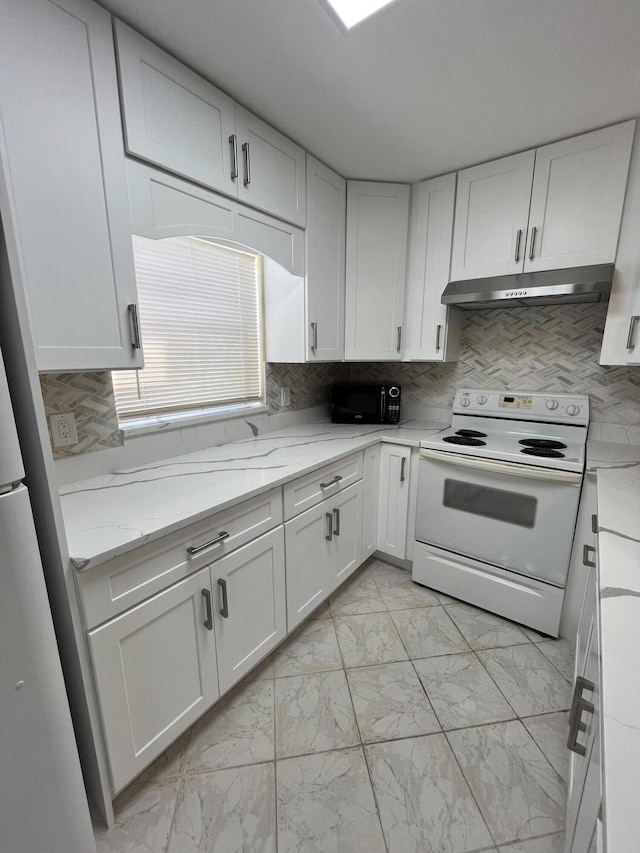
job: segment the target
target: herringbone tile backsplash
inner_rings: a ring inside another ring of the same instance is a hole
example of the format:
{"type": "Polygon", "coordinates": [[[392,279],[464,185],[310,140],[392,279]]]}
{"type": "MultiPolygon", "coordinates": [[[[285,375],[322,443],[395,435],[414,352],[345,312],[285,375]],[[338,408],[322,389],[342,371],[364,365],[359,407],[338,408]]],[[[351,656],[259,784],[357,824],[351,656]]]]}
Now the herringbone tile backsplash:
{"type": "MultiPolygon", "coordinates": [[[[446,409],[450,407],[457,387],[479,387],[528,391],[589,393],[591,402],[591,418],[594,422],[640,425],[640,367],[601,367],[598,363],[607,305],[582,304],[559,306],[516,308],[467,312],[463,324],[460,362],[449,364],[407,363],[362,364],[272,364],[266,366],[266,400],[271,413],[311,408],[328,402],[328,388],[334,381],[396,381],[402,384],[403,402],[446,409]],[[284,410],[280,404],[280,386],[290,387],[292,404],[284,410]]],[[[76,415],[80,443],[73,448],[56,450],[56,456],[69,456],[118,445],[120,438],[110,373],[44,375],[40,378],[46,413],[73,411],[76,415]]]]}

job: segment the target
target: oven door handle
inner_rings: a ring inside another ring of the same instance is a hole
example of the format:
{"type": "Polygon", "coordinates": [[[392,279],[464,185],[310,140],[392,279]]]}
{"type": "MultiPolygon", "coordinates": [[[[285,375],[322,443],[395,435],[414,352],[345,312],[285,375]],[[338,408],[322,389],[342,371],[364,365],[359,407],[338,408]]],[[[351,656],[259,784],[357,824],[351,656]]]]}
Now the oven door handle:
{"type": "Polygon", "coordinates": [[[452,453],[426,449],[420,449],[420,459],[431,460],[501,474],[511,475],[526,478],[560,482],[573,485],[580,485],[582,478],[581,473],[541,468],[502,461],[468,457],[452,453]]]}

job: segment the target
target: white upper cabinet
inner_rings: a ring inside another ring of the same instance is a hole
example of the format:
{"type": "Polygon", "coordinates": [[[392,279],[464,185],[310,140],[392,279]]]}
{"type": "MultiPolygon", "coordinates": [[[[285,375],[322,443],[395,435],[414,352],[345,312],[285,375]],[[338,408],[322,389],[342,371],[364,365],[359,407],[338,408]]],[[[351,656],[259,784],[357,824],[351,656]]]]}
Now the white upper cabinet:
{"type": "Polygon", "coordinates": [[[121,22],[116,21],[116,33],[126,147],[127,152],[205,186],[227,194],[287,221],[304,226],[306,217],[305,194],[305,153],[299,146],[241,107],[207,81],[121,22]]]}
{"type": "Polygon", "coordinates": [[[555,269],[594,264],[613,263],[615,259],[635,125],[634,120],[540,148],[537,152],[529,221],[529,232],[524,271],[555,269]]]}
{"type": "Polygon", "coordinates": [[[309,155],[307,155],[307,206],[306,259],[307,315],[306,319],[307,339],[306,353],[308,361],[335,361],[344,359],[345,246],[346,236],[346,181],[309,155]]]}
{"type": "Polygon", "coordinates": [[[452,280],[615,262],[635,122],[631,121],[459,172],[451,276],[452,280]]]}
{"type": "Polygon", "coordinates": [[[115,25],[121,86],[125,143],[127,152],[209,187],[236,196],[236,183],[232,177],[232,139],[235,132],[234,101],[158,47],[121,22],[116,20],[115,25]]]}
{"type": "Polygon", "coordinates": [[[408,185],[351,181],[347,184],[347,239],[346,264],[345,359],[359,361],[387,361],[400,360],[401,356],[410,189],[408,185]]]}
{"type": "Polygon", "coordinates": [[[128,306],[136,304],[136,289],[124,169],[117,83],[110,15],[98,6],[78,0],[0,0],[0,53],[2,65],[0,89],[0,207],[14,281],[21,282],[26,293],[39,370],[53,372],[141,367],[142,351],[134,347],[128,306]]]}
{"type": "Polygon", "coordinates": [[[456,182],[456,175],[452,174],[414,185],[412,189],[409,247],[405,309],[403,360],[452,361],[458,358],[461,321],[459,310],[449,308],[441,303],[442,292],[449,280],[456,182]]]}
{"type": "Polygon", "coordinates": [[[526,238],[535,155],[533,150],[460,171],[458,175],[458,183],[451,269],[451,280],[469,279],[522,272],[526,238]]]}

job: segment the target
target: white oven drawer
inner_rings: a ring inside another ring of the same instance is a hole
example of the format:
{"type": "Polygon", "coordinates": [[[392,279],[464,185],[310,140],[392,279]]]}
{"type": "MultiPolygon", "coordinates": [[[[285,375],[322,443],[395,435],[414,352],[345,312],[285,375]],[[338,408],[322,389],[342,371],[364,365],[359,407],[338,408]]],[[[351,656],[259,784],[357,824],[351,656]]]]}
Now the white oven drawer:
{"type": "Polygon", "coordinates": [[[581,475],[570,472],[531,468],[487,460],[423,451],[420,461],[416,526],[416,540],[461,555],[518,572],[561,587],[565,585],[580,493],[581,475]]]}

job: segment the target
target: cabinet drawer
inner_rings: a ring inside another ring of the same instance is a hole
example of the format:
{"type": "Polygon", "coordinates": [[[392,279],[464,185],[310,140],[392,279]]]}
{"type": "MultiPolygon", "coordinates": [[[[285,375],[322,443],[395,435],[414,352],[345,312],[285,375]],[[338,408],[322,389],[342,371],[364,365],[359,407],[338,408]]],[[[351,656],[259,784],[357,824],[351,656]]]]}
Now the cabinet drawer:
{"type": "Polygon", "coordinates": [[[284,485],[283,493],[284,513],[285,520],[289,519],[317,504],[324,499],[333,495],[342,489],[361,479],[363,468],[363,452],[359,452],[324,467],[284,485]]]}
{"type": "Polygon", "coordinates": [[[277,488],[228,509],[213,516],[112,560],[98,568],[76,575],[87,627],[91,628],[131,607],[202,567],[211,563],[273,528],[282,522],[282,503],[281,490],[277,488]],[[228,533],[226,537],[190,556],[186,548],[200,546],[219,537],[223,533],[228,533]]]}

